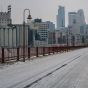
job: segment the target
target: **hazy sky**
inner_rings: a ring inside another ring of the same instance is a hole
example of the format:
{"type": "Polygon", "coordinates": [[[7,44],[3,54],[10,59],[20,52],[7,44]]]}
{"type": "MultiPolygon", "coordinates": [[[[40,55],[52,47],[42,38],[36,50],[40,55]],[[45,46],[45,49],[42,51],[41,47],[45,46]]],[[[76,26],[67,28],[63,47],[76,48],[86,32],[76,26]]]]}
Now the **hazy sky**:
{"type": "MultiPolygon", "coordinates": [[[[83,9],[84,11],[85,16],[85,20],[88,24],[88,0],[0,0],[0,5],[1,3],[3,10],[2,8],[3,12],[6,12],[7,10],[7,6],[10,5],[11,5],[12,9],[12,17],[13,23],[22,23],[23,21],[23,10],[27,8],[30,9],[30,12],[33,19],[38,18],[40,18],[44,21],[52,21],[55,25],[56,23],[56,16],[58,12],[58,6],[60,5],[65,6],[65,24],[67,27],[68,23],[68,12],[71,11],[77,11],[79,9],[83,9]]],[[[26,20],[28,13],[28,11],[26,11],[25,16],[26,14],[25,18],[26,20]]],[[[0,12],[1,10],[1,5],[0,7],[0,12]]]]}

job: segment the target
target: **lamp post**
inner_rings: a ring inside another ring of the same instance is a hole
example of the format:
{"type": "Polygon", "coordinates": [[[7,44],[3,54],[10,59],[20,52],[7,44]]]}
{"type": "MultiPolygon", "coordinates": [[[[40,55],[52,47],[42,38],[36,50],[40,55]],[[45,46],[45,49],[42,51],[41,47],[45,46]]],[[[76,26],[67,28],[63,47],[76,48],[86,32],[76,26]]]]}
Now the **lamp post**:
{"type": "Polygon", "coordinates": [[[25,63],[25,11],[28,10],[29,12],[28,18],[26,19],[32,19],[30,14],[30,10],[29,9],[25,9],[23,13],[23,60],[25,63]]]}

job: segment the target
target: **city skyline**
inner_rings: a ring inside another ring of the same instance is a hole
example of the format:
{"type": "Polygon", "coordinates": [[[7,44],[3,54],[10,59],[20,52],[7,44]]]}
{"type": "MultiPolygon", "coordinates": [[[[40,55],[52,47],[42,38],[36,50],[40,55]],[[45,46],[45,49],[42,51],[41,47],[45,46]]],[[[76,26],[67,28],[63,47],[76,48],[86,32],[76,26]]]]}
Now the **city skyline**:
{"type": "MultiPolygon", "coordinates": [[[[65,26],[69,25],[68,24],[68,12],[77,11],[79,9],[83,9],[85,17],[85,20],[87,24],[88,22],[88,18],[87,3],[88,1],[86,0],[80,0],[82,1],[78,0],[73,0],[75,1],[71,0],[35,0],[37,1],[33,0],[29,0],[23,1],[25,0],[18,0],[20,1],[16,0],[15,1],[11,0],[8,0],[8,2],[5,0],[0,0],[2,8],[2,10],[0,7],[0,11],[3,10],[1,11],[6,12],[7,10],[7,6],[10,5],[11,5],[12,10],[11,14],[12,12],[12,22],[15,23],[22,23],[23,21],[23,10],[27,8],[30,9],[30,13],[33,19],[37,18],[41,18],[43,21],[47,21],[48,20],[54,23],[56,27],[56,16],[58,13],[58,7],[59,5],[64,6],[65,6],[65,26]]],[[[26,12],[26,13],[25,20],[28,14],[28,12],[26,12]]]]}

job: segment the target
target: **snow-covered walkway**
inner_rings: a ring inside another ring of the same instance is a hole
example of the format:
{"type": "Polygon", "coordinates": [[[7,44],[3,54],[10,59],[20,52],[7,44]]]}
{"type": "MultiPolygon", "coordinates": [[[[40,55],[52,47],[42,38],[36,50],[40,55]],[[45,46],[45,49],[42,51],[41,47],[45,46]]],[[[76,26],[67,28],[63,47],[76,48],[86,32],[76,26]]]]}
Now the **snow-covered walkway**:
{"type": "Polygon", "coordinates": [[[61,53],[48,56],[43,57],[39,57],[39,59],[32,60],[24,62],[18,62],[12,65],[8,65],[7,67],[0,68],[0,88],[88,88],[88,56],[88,48],[84,48],[86,49],[81,49],[73,51],[61,53]]]}

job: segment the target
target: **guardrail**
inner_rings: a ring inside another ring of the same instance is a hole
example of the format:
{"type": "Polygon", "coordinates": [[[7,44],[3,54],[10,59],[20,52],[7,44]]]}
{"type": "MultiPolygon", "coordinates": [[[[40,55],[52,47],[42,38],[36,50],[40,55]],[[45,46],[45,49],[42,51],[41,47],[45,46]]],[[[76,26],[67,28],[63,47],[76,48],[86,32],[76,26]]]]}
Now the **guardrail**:
{"type": "Polygon", "coordinates": [[[0,48],[0,62],[3,63],[10,61],[16,61],[23,60],[23,56],[24,57],[26,58],[24,59],[27,59],[33,56],[39,57],[37,56],[41,55],[45,56],[46,54],[50,55],[52,52],[54,55],[55,52],[59,53],[57,52],[64,52],[62,51],[69,52],[67,51],[78,49],[88,47],[86,46],[72,46],[66,47],[68,46],[63,46],[61,47],[26,47],[25,50],[25,56],[24,56],[23,55],[23,48],[17,47],[19,48],[0,48]]]}

